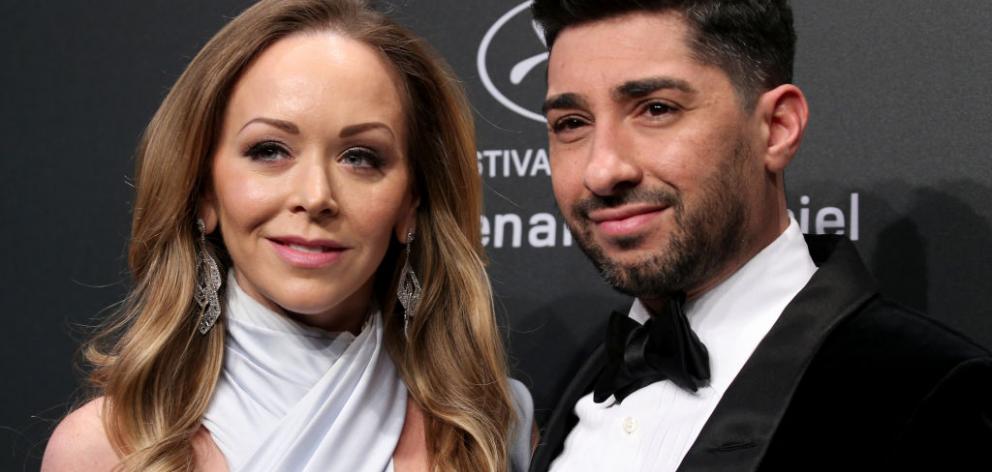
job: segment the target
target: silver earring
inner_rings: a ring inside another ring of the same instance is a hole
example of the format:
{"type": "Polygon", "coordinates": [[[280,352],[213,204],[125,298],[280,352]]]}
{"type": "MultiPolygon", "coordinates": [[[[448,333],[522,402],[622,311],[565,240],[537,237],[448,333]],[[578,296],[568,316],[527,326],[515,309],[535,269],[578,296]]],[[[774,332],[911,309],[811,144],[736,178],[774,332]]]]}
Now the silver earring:
{"type": "Polygon", "coordinates": [[[196,302],[200,308],[200,320],[198,328],[199,332],[204,335],[212,328],[219,316],[221,311],[218,294],[221,284],[221,278],[217,263],[207,250],[205,238],[206,228],[203,219],[197,219],[196,223],[200,236],[197,267],[197,284],[194,296],[196,302]]]}
{"type": "Polygon", "coordinates": [[[408,328],[410,320],[415,312],[418,303],[421,297],[421,286],[411,266],[410,260],[411,246],[415,236],[414,231],[409,231],[407,235],[407,240],[405,250],[406,254],[404,266],[401,271],[397,295],[400,302],[404,309],[404,335],[408,337],[408,328]]]}

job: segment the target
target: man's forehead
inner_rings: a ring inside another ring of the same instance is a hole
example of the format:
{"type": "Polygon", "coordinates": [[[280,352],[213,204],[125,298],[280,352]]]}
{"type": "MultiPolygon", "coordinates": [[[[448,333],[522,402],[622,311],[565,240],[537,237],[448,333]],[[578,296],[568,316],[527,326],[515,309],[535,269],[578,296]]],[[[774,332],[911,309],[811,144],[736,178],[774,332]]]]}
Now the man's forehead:
{"type": "Polygon", "coordinates": [[[718,66],[701,61],[690,45],[688,24],[681,14],[674,12],[637,12],[581,24],[564,29],[552,48],[548,66],[548,86],[546,108],[559,96],[572,95],[571,102],[578,98],[608,94],[613,99],[634,97],[662,89],[698,94],[715,86],[720,90],[731,81],[718,66]]]}

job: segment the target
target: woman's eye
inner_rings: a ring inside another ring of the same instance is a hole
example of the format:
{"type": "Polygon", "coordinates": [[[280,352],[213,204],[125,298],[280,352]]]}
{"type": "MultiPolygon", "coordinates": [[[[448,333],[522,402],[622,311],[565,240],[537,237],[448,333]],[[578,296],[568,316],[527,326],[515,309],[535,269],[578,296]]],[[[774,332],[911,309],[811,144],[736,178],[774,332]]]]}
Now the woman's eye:
{"type": "Polygon", "coordinates": [[[375,151],[367,148],[358,147],[346,150],[340,159],[342,163],[353,167],[364,168],[377,168],[381,166],[381,159],[375,151]]]}
{"type": "Polygon", "coordinates": [[[275,161],[287,157],[289,154],[286,148],[279,143],[271,141],[266,141],[252,145],[245,153],[245,155],[253,160],[260,161],[275,161]]]}

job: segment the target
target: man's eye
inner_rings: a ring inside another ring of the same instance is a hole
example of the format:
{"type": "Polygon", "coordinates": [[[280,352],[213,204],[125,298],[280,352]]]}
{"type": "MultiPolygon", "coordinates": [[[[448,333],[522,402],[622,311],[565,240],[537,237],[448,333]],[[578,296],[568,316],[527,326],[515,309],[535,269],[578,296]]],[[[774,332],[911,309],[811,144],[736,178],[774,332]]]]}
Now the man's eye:
{"type": "Polygon", "coordinates": [[[342,163],[353,167],[364,168],[377,168],[381,166],[382,161],[378,154],[374,151],[370,149],[361,147],[357,147],[346,150],[340,159],[342,163]]]}
{"type": "Polygon", "coordinates": [[[656,117],[665,115],[677,111],[674,107],[662,102],[649,102],[645,107],[645,111],[649,116],[656,117]]]}
{"type": "Polygon", "coordinates": [[[553,132],[558,133],[576,129],[586,125],[586,121],[574,116],[570,116],[559,119],[553,123],[552,130],[553,132]]]}
{"type": "Polygon", "coordinates": [[[286,157],[290,154],[284,146],[277,142],[271,141],[265,141],[253,145],[245,152],[245,156],[256,161],[275,161],[286,157]]]}

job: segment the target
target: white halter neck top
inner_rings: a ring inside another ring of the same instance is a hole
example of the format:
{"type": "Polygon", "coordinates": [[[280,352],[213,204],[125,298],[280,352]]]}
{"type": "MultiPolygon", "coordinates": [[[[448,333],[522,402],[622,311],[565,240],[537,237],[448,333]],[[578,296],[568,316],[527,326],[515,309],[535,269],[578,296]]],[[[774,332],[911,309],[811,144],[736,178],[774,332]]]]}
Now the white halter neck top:
{"type": "Polygon", "coordinates": [[[407,399],[407,391],[384,347],[381,315],[377,312],[370,317],[357,336],[347,333],[331,333],[299,324],[267,308],[253,299],[239,287],[231,270],[227,280],[224,324],[226,331],[224,366],[203,423],[226,458],[230,470],[240,472],[303,471],[381,472],[392,468],[391,459],[404,423],[407,399]]]}

